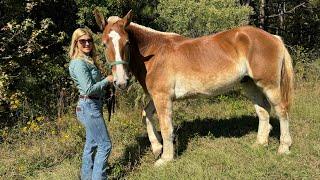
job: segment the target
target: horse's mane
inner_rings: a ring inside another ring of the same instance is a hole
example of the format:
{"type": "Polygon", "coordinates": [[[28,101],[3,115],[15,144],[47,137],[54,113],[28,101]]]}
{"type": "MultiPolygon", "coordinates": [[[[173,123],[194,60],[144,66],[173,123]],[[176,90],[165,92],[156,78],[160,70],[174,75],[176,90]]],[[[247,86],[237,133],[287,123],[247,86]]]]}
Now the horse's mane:
{"type": "Polygon", "coordinates": [[[111,23],[113,24],[120,20],[121,20],[121,18],[117,16],[110,16],[107,20],[108,24],[111,23]]]}
{"type": "Polygon", "coordinates": [[[138,28],[146,32],[154,33],[156,34],[167,35],[178,36],[182,36],[178,34],[177,33],[169,32],[164,32],[153,29],[149,27],[144,26],[133,22],[131,22],[130,25],[136,28],[138,28]]]}
{"type": "MultiPolygon", "coordinates": [[[[130,25],[134,27],[144,31],[148,33],[152,33],[161,35],[178,36],[182,36],[178,34],[177,33],[169,32],[164,32],[153,29],[149,27],[144,26],[133,22],[131,22],[130,25]]],[[[107,19],[108,25],[109,23],[113,24],[120,20],[121,20],[121,18],[117,16],[111,16],[107,19]]]]}

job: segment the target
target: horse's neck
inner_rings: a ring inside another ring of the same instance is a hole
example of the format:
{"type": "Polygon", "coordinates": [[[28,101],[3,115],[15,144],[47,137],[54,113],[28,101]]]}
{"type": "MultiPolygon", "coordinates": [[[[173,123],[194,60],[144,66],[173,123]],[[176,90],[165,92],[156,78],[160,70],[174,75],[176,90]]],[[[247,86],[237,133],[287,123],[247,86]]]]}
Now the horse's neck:
{"type": "Polygon", "coordinates": [[[160,46],[167,42],[166,39],[168,39],[169,36],[175,36],[182,37],[178,34],[169,32],[163,32],[155,30],[151,28],[140,25],[132,22],[131,24],[130,22],[129,28],[128,28],[136,42],[140,52],[142,53],[148,51],[148,48],[152,48],[155,46],[160,46]]]}
{"type": "Polygon", "coordinates": [[[153,48],[151,48],[160,44],[156,41],[163,37],[161,37],[161,32],[133,23],[130,23],[129,27],[128,28],[129,35],[132,51],[130,67],[133,74],[137,79],[142,86],[145,92],[147,93],[147,90],[145,82],[146,74],[147,70],[146,69],[145,61],[149,60],[148,57],[150,55],[154,55],[153,48]],[[148,54],[145,52],[152,52],[152,54],[148,54]]]}
{"type": "Polygon", "coordinates": [[[132,37],[134,40],[136,44],[139,49],[140,52],[143,52],[154,43],[154,38],[155,34],[147,29],[150,29],[143,26],[133,23],[131,23],[128,29],[131,33],[132,37]]]}

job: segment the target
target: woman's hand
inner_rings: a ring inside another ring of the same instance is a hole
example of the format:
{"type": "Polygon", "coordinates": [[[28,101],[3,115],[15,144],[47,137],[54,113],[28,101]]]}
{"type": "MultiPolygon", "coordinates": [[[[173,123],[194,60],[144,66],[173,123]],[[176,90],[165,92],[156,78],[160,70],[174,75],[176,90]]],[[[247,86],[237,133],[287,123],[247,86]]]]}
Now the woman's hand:
{"type": "Polygon", "coordinates": [[[113,83],[113,76],[112,75],[108,75],[106,78],[109,83],[113,83]]]}

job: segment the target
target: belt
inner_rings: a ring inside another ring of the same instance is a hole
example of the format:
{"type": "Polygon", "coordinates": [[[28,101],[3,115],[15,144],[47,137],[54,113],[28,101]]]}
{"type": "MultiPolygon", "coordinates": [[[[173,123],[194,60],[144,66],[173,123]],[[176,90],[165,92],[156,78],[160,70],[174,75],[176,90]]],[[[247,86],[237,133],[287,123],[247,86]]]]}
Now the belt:
{"type": "Polygon", "coordinates": [[[88,95],[90,96],[84,95],[80,95],[79,98],[82,99],[89,99],[100,100],[100,97],[96,96],[92,96],[88,95]]]}

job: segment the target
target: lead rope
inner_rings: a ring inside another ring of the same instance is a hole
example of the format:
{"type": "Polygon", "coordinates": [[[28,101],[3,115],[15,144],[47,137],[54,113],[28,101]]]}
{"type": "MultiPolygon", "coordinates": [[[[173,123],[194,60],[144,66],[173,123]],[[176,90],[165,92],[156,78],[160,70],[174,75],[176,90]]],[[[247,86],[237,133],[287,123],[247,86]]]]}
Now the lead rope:
{"type": "MultiPolygon", "coordinates": [[[[116,97],[116,86],[113,81],[113,85],[108,89],[110,94],[109,98],[107,98],[107,102],[108,116],[108,121],[112,120],[111,119],[112,112],[113,113],[115,113],[116,97]]],[[[118,62],[108,63],[108,68],[112,69],[112,66],[119,64],[125,64],[129,65],[131,57],[130,56],[131,52],[130,54],[130,46],[129,48],[128,56],[128,60],[127,62],[123,61],[118,62]]],[[[103,52],[104,56],[106,55],[103,52]]],[[[106,60],[106,57],[105,58],[106,60]]]]}
{"type": "Polygon", "coordinates": [[[109,120],[110,122],[111,118],[112,113],[115,113],[116,97],[115,92],[115,88],[113,85],[110,90],[109,88],[110,97],[109,95],[109,98],[107,100],[108,118],[108,122],[109,120]]]}
{"type": "MultiPolygon", "coordinates": [[[[106,94],[107,97],[105,102],[107,106],[108,114],[108,121],[110,122],[112,114],[113,113],[115,113],[115,102],[116,104],[115,89],[113,82],[111,86],[109,85],[107,86],[106,91],[107,91],[106,94]]],[[[111,69],[108,62],[108,65],[106,66],[107,70],[108,68],[111,69]]],[[[105,53],[103,53],[104,59],[106,59],[105,53]]]]}

